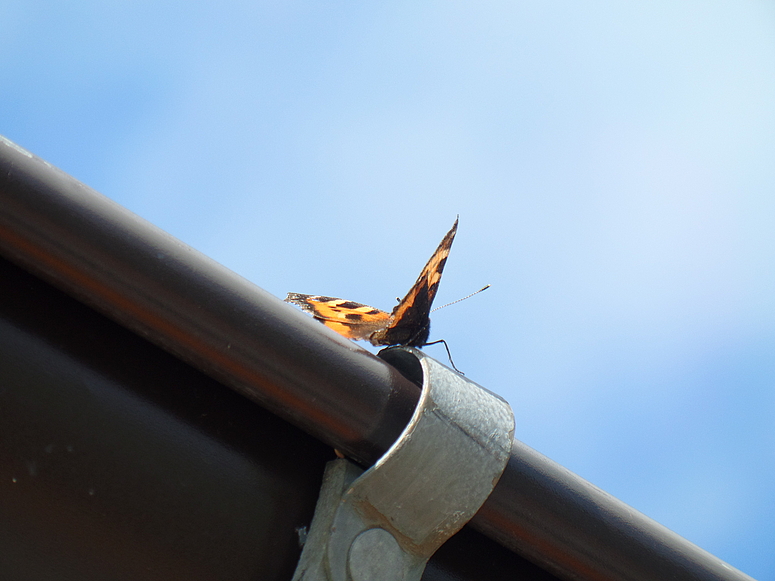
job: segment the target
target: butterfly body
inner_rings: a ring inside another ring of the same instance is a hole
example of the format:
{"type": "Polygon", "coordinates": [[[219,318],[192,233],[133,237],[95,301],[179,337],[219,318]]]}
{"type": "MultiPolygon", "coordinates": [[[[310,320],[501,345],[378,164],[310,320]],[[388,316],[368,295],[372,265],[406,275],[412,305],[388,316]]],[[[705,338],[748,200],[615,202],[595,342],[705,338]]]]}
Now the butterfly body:
{"type": "Polygon", "coordinates": [[[404,298],[400,300],[391,313],[351,301],[332,297],[289,293],[285,301],[299,306],[323,324],[346,337],[355,340],[368,340],[374,345],[404,345],[420,347],[426,345],[430,331],[430,312],[448,255],[457,230],[457,220],[444,238],[421,272],[417,280],[404,298]]]}

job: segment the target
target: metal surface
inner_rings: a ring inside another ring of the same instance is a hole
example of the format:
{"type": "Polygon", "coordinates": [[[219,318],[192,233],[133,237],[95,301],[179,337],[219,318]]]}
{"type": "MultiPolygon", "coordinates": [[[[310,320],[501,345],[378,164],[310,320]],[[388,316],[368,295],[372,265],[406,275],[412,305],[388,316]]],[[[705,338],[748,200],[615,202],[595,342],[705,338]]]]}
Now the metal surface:
{"type": "MultiPolygon", "coordinates": [[[[394,369],[285,304],[154,227],[55,168],[6,141],[0,140],[0,253],[215,378],[242,393],[316,437],[368,465],[388,449],[410,419],[420,391],[394,369]]],[[[494,492],[470,524],[503,544],[567,579],[612,580],[745,580],[750,578],[516,441],[506,470],[494,492]]]]}
{"type": "Polygon", "coordinates": [[[310,523],[325,461],[333,456],[331,449],[257,405],[22,270],[0,258],[0,568],[0,579],[7,581],[288,581],[300,554],[296,528],[310,523]]]}
{"type": "MultiPolygon", "coordinates": [[[[0,257],[0,549],[0,579],[16,581],[217,581],[288,581],[298,561],[300,532],[310,523],[325,462],[333,457],[332,449],[37,278],[0,257]]],[[[510,581],[517,572],[525,580],[557,581],[535,566],[473,530],[464,530],[453,538],[431,559],[423,581],[510,581]]]]}
{"type": "Polygon", "coordinates": [[[409,367],[411,375],[422,374],[422,395],[411,421],[395,444],[369,469],[363,473],[346,460],[332,461],[327,468],[310,534],[293,581],[419,581],[429,558],[474,515],[491,492],[506,465],[514,430],[514,417],[507,402],[413,348],[392,348],[381,355],[403,367],[409,367]]]}

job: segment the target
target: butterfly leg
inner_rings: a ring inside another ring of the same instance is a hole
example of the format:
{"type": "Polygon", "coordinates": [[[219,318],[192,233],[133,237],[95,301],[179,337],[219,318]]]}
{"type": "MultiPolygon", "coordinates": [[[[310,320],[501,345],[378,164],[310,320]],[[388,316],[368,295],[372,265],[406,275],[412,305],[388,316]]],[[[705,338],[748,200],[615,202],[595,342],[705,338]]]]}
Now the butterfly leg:
{"type": "Polygon", "coordinates": [[[462,375],[465,375],[465,373],[458,369],[455,365],[451,357],[451,353],[445,340],[441,339],[443,340],[438,340],[420,345],[423,347],[441,343],[443,344],[447,353],[449,361],[451,365],[454,370],[462,375]]]}

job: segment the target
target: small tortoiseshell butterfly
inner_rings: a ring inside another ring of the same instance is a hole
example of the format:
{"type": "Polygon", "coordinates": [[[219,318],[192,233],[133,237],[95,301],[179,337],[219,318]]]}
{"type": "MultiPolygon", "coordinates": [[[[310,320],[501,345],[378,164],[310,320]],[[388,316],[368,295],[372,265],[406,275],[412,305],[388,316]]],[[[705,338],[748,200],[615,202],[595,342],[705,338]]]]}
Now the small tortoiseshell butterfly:
{"type": "Polygon", "coordinates": [[[419,347],[426,346],[430,330],[430,312],[448,255],[457,230],[458,220],[455,222],[421,272],[416,282],[403,299],[388,313],[367,305],[333,297],[288,293],[285,301],[299,306],[304,310],[312,314],[314,318],[333,330],[350,339],[357,340],[368,340],[374,345],[403,345],[419,347]]]}

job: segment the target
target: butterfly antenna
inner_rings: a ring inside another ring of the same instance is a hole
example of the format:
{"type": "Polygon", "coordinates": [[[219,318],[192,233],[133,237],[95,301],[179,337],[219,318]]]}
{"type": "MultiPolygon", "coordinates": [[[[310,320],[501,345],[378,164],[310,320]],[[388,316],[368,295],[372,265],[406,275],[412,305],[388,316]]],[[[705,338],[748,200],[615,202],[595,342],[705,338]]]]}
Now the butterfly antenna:
{"type": "Polygon", "coordinates": [[[492,285],[488,285],[462,298],[458,299],[454,301],[438,307],[432,310],[431,312],[453,305],[469,298],[483,291],[488,289],[492,285]]]}
{"type": "MultiPolygon", "coordinates": [[[[445,340],[438,340],[428,343],[422,344],[423,347],[436,344],[441,343],[443,344],[447,353],[449,361],[451,365],[454,370],[462,375],[466,375],[462,371],[457,368],[452,360],[451,353],[445,340]]],[[[472,293],[475,294],[477,293],[472,293]]]]}

